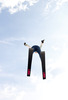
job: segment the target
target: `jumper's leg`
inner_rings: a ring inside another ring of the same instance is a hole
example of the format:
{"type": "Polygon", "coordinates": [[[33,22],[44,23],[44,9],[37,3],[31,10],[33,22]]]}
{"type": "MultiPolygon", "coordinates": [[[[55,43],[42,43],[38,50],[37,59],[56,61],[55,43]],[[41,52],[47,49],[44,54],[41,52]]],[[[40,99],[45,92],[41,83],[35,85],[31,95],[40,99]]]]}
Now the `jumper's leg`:
{"type": "Polygon", "coordinates": [[[30,76],[31,68],[32,59],[33,49],[31,47],[29,50],[28,61],[28,65],[27,72],[27,76],[30,76]]]}
{"type": "Polygon", "coordinates": [[[46,74],[45,63],[45,52],[41,52],[41,57],[42,69],[43,79],[46,79],[46,74]]]}

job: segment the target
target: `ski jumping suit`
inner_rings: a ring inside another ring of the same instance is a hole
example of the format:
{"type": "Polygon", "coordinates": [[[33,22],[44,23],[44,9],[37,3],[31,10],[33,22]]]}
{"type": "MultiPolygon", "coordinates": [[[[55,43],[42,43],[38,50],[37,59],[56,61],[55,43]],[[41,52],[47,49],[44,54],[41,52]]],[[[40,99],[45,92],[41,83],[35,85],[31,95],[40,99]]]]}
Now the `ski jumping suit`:
{"type": "Polygon", "coordinates": [[[42,66],[42,71],[43,79],[46,79],[46,75],[45,66],[45,52],[41,52],[41,50],[39,46],[35,45],[30,48],[29,49],[28,62],[28,63],[27,76],[30,76],[31,69],[32,57],[33,53],[36,52],[39,54],[41,60],[42,66]]]}

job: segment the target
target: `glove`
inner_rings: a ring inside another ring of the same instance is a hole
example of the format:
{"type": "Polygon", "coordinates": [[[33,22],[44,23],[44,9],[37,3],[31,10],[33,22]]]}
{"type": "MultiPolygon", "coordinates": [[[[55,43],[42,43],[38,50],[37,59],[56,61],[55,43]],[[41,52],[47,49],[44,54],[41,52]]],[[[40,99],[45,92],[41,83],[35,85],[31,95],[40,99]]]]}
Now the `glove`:
{"type": "Polygon", "coordinates": [[[23,44],[26,46],[26,43],[23,44]]]}
{"type": "Polygon", "coordinates": [[[40,41],[43,43],[44,43],[44,40],[40,41]]]}

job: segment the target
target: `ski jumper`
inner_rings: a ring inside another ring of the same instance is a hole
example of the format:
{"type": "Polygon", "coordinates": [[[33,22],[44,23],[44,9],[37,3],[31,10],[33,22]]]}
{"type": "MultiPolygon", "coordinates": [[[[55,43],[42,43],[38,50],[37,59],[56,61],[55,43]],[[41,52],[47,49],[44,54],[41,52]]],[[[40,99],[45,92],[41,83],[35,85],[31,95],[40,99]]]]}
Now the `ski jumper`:
{"type": "Polygon", "coordinates": [[[43,79],[46,79],[46,75],[45,66],[45,52],[41,52],[41,50],[39,46],[35,45],[30,48],[29,49],[28,62],[28,63],[27,76],[30,76],[31,69],[32,57],[33,53],[36,52],[39,54],[41,60],[42,66],[42,71],[43,79]]]}

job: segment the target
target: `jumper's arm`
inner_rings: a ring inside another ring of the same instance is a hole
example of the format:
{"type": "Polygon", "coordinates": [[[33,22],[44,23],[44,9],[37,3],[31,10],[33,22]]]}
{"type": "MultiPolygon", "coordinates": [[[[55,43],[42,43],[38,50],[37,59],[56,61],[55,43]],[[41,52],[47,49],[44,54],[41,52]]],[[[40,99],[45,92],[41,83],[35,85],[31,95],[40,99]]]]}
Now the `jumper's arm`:
{"type": "Polygon", "coordinates": [[[41,43],[40,48],[41,48],[45,40],[41,40],[41,43]]]}
{"type": "Polygon", "coordinates": [[[23,44],[29,48],[32,48],[27,44],[25,43],[23,44]]]}

